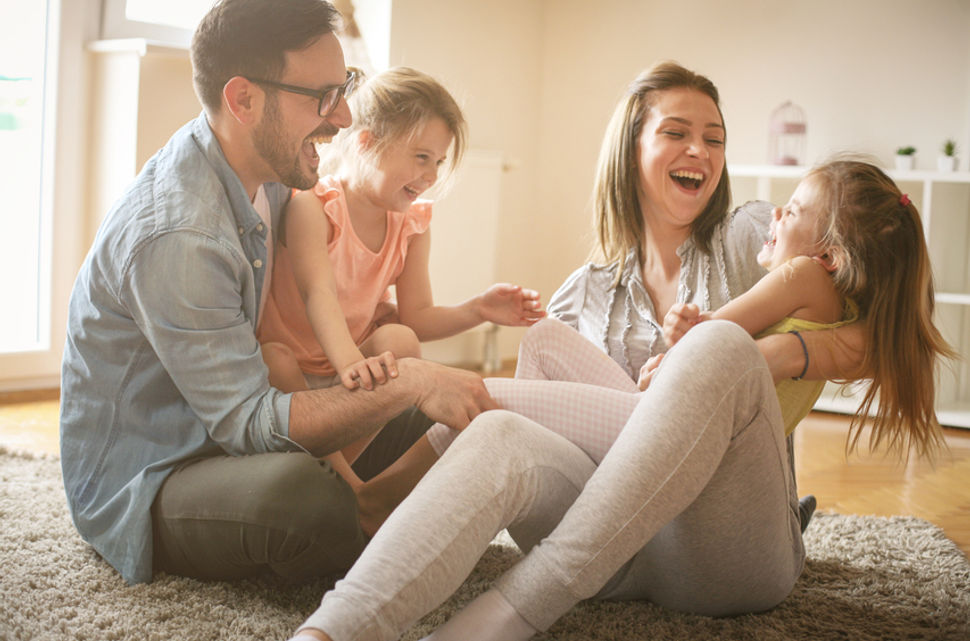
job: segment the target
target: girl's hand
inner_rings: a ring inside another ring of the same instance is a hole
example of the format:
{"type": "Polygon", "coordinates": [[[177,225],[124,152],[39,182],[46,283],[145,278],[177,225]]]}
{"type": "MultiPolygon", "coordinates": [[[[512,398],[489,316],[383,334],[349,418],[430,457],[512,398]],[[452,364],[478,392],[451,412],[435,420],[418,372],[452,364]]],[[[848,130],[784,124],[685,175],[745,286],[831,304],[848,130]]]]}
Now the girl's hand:
{"type": "Polygon", "coordinates": [[[373,390],[376,385],[384,384],[390,378],[395,378],[399,375],[395,357],[389,350],[375,357],[369,357],[351,364],[338,373],[342,383],[347,388],[352,390],[360,387],[368,391],[373,390]]]}
{"type": "Polygon", "coordinates": [[[665,353],[660,353],[648,359],[645,364],[641,367],[637,384],[639,389],[642,391],[648,387],[653,377],[654,373],[659,366],[661,361],[665,355],[665,353]]]}
{"type": "Polygon", "coordinates": [[[524,289],[520,286],[504,283],[499,283],[490,287],[481,295],[478,310],[482,320],[508,326],[526,326],[531,325],[545,317],[546,313],[542,308],[539,293],[533,290],[524,289]]]}
{"type": "Polygon", "coordinates": [[[669,348],[675,345],[689,329],[698,323],[711,318],[711,312],[702,312],[696,304],[684,303],[675,303],[665,315],[662,328],[664,337],[669,348]]]}

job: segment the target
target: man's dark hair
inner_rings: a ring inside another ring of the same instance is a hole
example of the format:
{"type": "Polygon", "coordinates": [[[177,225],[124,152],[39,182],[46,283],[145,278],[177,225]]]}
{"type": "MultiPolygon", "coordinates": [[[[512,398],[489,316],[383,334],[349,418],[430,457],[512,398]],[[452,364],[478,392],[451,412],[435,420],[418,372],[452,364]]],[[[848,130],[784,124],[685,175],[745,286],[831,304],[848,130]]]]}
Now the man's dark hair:
{"type": "Polygon", "coordinates": [[[336,31],[339,14],[330,2],[323,0],[219,0],[202,20],[195,31],[191,46],[191,57],[195,90],[206,111],[213,115],[220,109],[223,87],[233,76],[245,76],[277,81],[285,70],[285,52],[300,50],[310,45],[320,36],[336,31]]]}

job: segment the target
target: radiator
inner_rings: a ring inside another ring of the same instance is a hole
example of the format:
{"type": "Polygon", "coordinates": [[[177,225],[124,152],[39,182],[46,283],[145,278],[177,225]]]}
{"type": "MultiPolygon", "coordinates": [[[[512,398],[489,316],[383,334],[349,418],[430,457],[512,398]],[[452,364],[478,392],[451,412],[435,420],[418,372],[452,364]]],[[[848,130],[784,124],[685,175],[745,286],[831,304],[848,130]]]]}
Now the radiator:
{"type": "MultiPolygon", "coordinates": [[[[497,151],[472,149],[467,151],[448,191],[434,203],[431,227],[430,277],[435,303],[442,305],[458,304],[481,292],[496,281],[498,230],[501,211],[504,155],[497,151]]],[[[424,344],[423,357],[450,364],[477,364],[489,373],[499,367],[496,340],[497,327],[488,323],[454,338],[424,344]]]]}

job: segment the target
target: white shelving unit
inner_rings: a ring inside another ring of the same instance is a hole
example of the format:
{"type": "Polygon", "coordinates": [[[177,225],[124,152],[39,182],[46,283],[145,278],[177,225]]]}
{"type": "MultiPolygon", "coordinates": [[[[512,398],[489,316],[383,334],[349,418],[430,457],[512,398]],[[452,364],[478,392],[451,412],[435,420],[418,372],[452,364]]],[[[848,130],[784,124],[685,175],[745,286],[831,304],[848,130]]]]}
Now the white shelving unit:
{"type": "MultiPolygon", "coordinates": [[[[960,359],[944,365],[939,372],[937,396],[937,416],[942,425],[970,428],[970,250],[970,172],[901,171],[886,169],[887,173],[911,199],[921,214],[932,265],[936,295],[936,322],[948,342],[960,354],[960,359]]],[[[755,198],[779,204],[786,203],[797,184],[809,167],[733,165],[728,168],[732,184],[733,201],[737,205],[755,198]]],[[[852,391],[858,386],[842,387],[829,382],[815,409],[850,414],[856,411],[860,396],[852,391]]]]}

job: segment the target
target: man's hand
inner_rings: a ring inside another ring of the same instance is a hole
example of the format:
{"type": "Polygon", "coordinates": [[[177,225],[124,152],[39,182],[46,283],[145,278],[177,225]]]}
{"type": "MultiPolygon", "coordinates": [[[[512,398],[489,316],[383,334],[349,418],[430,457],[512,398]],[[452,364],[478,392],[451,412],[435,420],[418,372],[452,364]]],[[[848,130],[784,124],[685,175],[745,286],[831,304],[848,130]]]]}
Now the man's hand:
{"type": "Polygon", "coordinates": [[[515,285],[501,283],[490,286],[481,296],[478,306],[478,312],[483,321],[489,321],[500,325],[511,326],[526,326],[531,325],[545,317],[546,313],[542,308],[538,292],[515,285]]]}
{"type": "Polygon", "coordinates": [[[426,415],[433,420],[459,430],[463,429],[479,414],[485,411],[499,408],[498,404],[489,394],[481,377],[473,372],[449,367],[425,360],[407,358],[398,361],[401,381],[414,386],[417,396],[414,404],[426,415]]]}

